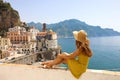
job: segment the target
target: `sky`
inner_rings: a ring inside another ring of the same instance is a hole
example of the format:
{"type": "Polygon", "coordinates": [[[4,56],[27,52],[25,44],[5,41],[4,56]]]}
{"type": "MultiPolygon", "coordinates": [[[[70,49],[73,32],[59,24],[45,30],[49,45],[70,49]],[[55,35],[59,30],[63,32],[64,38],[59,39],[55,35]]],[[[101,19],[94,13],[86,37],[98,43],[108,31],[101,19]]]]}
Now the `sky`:
{"type": "Polygon", "coordinates": [[[49,24],[54,23],[58,23],[58,22],[70,19],[77,19],[81,21],[85,22],[90,25],[97,26],[101,26],[103,28],[110,28],[115,30],[116,31],[120,32],[120,0],[3,0],[10,3],[13,8],[19,12],[20,17],[21,21],[25,22],[27,23],[32,21],[37,22],[45,23],[49,24]]]}

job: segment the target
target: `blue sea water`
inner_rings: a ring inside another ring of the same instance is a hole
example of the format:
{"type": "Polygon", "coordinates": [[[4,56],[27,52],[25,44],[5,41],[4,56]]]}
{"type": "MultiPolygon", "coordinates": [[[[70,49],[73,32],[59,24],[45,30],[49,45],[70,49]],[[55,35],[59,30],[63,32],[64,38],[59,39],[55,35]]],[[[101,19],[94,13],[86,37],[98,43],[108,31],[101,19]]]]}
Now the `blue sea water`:
{"type": "MultiPolygon", "coordinates": [[[[88,68],[91,69],[109,70],[116,71],[120,71],[120,36],[113,36],[111,37],[93,37],[89,38],[90,40],[90,46],[93,52],[93,56],[91,58],[89,62],[88,68]]],[[[76,49],[75,44],[75,40],[72,38],[62,38],[58,39],[59,46],[60,44],[62,48],[63,53],[64,52],[66,52],[70,53],[74,51],[76,49]]]]}

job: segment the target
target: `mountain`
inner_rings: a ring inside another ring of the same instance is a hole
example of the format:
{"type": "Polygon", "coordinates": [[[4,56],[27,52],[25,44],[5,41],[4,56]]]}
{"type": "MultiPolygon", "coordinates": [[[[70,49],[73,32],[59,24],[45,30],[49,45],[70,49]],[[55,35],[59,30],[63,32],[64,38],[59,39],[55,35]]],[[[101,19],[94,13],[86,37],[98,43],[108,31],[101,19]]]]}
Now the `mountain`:
{"type": "MultiPolygon", "coordinates": [[[[79,31],[81,29],[85,30],[88,34],[89,37],[94,37],[109,36],[120,36],[120,33],[116,31],[112,30],[114,29],[110,29],[108,28],[104,29],[99,26],[95,26],[89,25],[84,22],[80,21],[76,19],[68,19],[70,20],[65,20],[58,23],[51,24],[47,24],[47,28],[48,30],[51,29],[56,32],[57,32],[59,38],[60,37],[73,37],[73,36],[72,32],[75,31],[79,31]]],[[[42,24],[40,23],[36,23],[32,22],[27,24],[30,26],[34,26],[41,31],[42,29],[42,24]]]]}
{"type": "MultiPolygon", "coordinates": [[[[31,22],[26,24],[29,26],[33,26],[41,31],[42,29],[42,23],[38,22],[40,23],[38,23],[31,22]]],[[[48,27],[48,26],[47,25],[47,27],[48,27]]]]}

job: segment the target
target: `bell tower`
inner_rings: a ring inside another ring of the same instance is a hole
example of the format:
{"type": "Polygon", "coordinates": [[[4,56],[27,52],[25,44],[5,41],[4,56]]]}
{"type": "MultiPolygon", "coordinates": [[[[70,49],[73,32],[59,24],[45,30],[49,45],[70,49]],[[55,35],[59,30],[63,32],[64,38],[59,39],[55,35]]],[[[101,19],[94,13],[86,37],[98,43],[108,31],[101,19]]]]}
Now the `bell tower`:
{"type": "Polygon", "coordinates": [[[43,23],[43,26],[42,31],[45,32],[46,32],[46,23],[43,23]]]}

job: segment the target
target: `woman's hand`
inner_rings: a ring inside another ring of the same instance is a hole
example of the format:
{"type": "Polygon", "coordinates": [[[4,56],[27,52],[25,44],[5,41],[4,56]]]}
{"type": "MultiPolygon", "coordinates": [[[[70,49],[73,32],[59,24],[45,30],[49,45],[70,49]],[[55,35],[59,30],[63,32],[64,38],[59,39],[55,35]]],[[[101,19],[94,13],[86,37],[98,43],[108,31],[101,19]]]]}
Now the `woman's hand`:
{"type": "Polygon", "coordinates": [[[90,44],[90,42],[88,38],[85,43],[86,44],[89,46],[90,44]]]}

